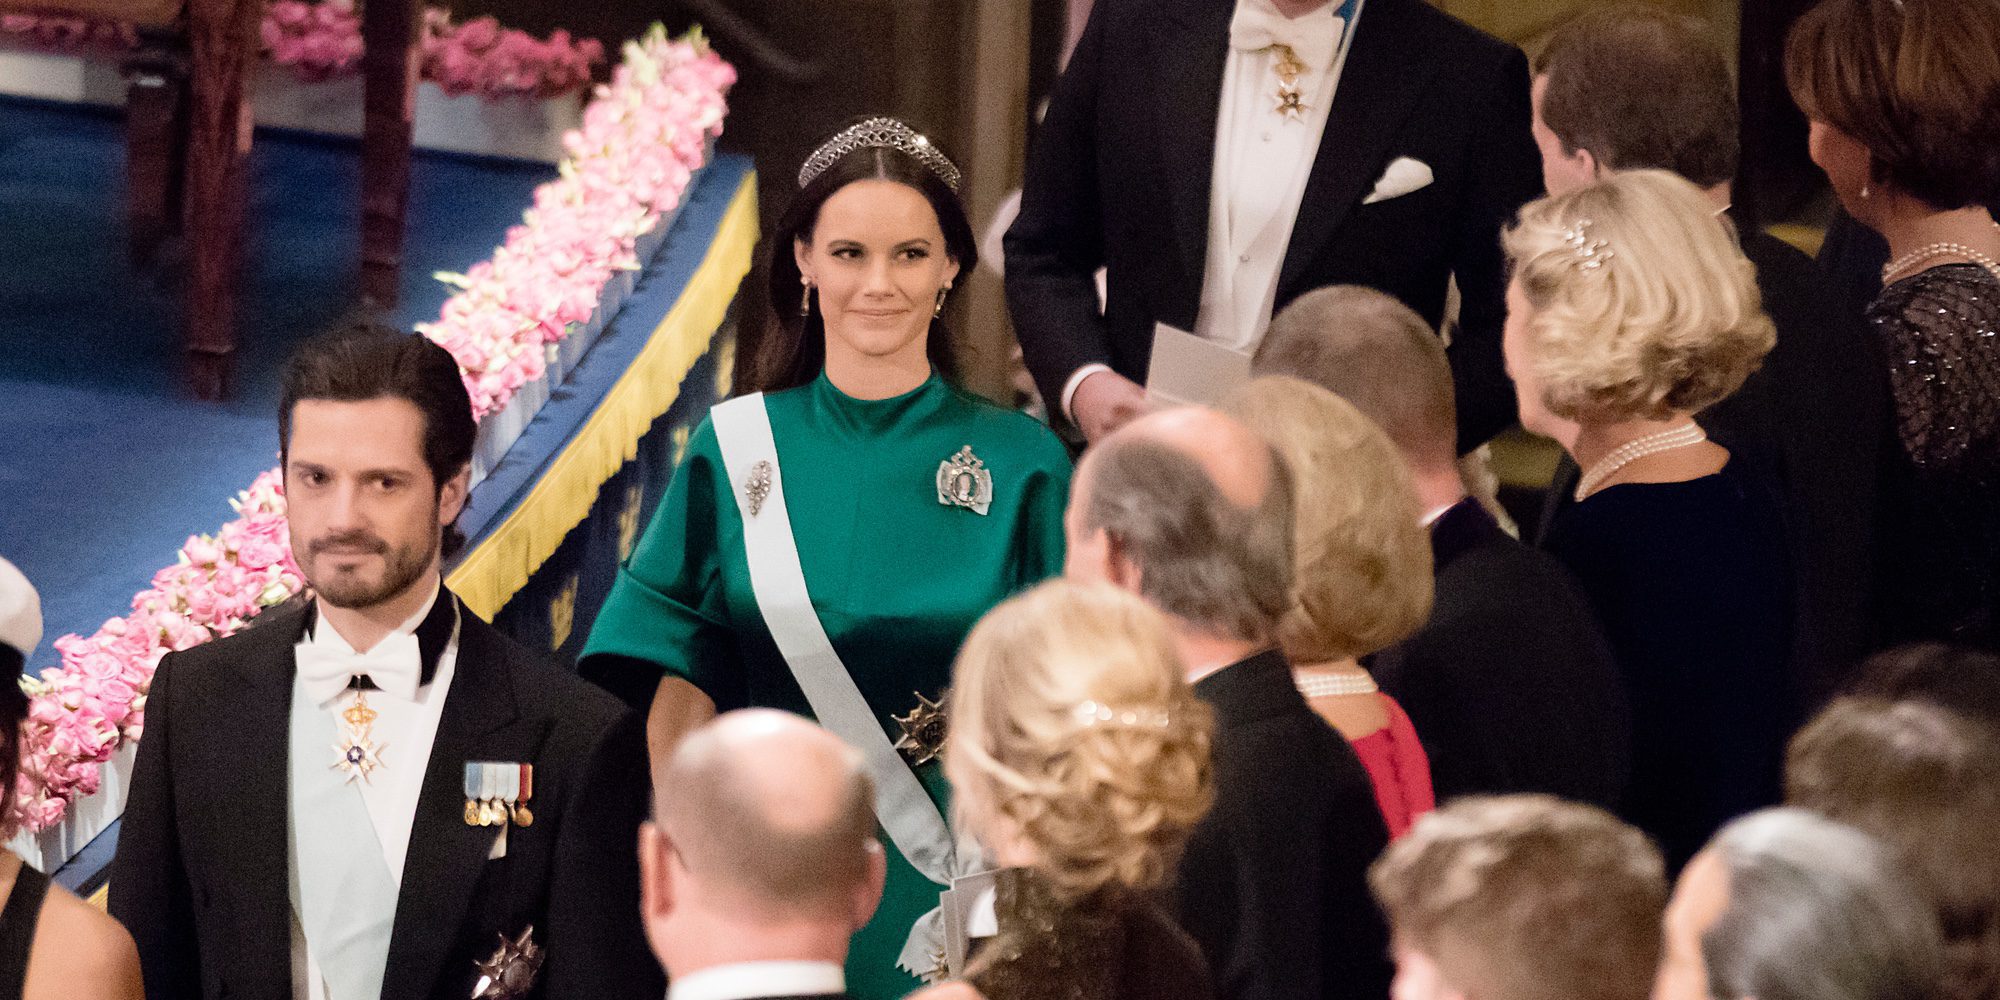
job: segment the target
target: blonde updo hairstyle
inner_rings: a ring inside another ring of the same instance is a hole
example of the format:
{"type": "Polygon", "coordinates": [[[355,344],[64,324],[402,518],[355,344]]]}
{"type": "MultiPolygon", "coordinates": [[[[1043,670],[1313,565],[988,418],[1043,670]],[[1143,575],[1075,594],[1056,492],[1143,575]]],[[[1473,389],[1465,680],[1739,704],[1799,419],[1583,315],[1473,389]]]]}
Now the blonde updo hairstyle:
{"type": "Polygon", "coordinates": [[[1407,464],[1386,433],[1346,400],[1325,389],[1292,377],[1272,376],[1253,380],[1224,406],[1278,450],[1296,479],[1295,548],[1297,562],[1291,606],[1279,625],[1279,639],[1286,655],[1294,664],[1316,664],[1369,655],[1407,637],[1427,620],[1433,597],[1432,550],[1407,464]]]}
{"type": "Polygon", "coordinates": [[[1058,894],[1074,899],[1111,887],[1140,890],[1159,885],[1177,862],[1188,833],[1210,806],[1212,721],[1207,706],[1192,696],[1164,617],[1137,597],[1107,585],[1054,580],[994,607],[972,630],[955,663],[946,769],[954,787],[957,820],[994,846],[994,838],[1018,838],[1038,859],[1036,866],[1058,894]]]}
{"type": "Polygon", "coordinates": [[[1733,393],[1775,345],[1775,328],[1762,308],[1753,265],[1745,258],[1731,228],[1704,193],[1681,177],[1659,169],[1621,172],[1587,187],[1528,203],[1503,239],[1515,280],[1533,310],[1524,327],[1532,356],[1524,360],[1542,385],[1542,403],[1553,415],[1581,423],[1604,423],[1698,412],[1733,393]],[[1594,256],[1582,256],[1575,240],[1580,230],[1583,248],[1596,247],[1594,256]]]}

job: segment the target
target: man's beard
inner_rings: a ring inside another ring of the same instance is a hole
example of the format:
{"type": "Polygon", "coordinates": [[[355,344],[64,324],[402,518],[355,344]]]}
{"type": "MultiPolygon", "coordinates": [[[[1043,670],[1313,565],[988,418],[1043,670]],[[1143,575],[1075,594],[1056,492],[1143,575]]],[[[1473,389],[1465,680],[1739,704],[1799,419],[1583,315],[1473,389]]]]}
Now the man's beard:
{"type": "Polygon", "coordinates": [[[319,599],[334,607],[345,609],[362,609],[382,604],[404,593],[424,575],[437,551],[435,540],[428,548],[393,548],[378,539],[345,539],[323,539],[311,545],[311,556],[306,565],[308,581],[319,599]],[[380,583],[371,584],[358,576],[335,575],[325,579],[318,579],[311,569],[317,566],[320,548],[324,545],[350,546],[357,542],[373,543],[385,561],[380,583]]]}

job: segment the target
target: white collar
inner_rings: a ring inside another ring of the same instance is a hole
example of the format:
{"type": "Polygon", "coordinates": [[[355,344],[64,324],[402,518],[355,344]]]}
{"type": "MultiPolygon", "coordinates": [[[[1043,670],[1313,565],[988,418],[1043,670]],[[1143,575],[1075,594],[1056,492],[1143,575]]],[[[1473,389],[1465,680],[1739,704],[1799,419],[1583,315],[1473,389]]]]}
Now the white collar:
{"type": "Polygon", "coordinates": [[[1421,520],[1421,525],[1427,528],[1432,526],[1446,513],[1463,502],[1465,497],[1455,501],[1432,508],[1424,513],[1421,520]]]}
{"type": "MultiPolygon", "coordinates": [[[[350,643],[330,623],[326,622],[323,610],[315,608],[315,623],[305,642],[355,656],[359,656],[350,643]]],[[[429,614],[443,590],[440,586],[433,586],[429,597],[416,612],[384,637],[383,642],[399,636],[413,635],[429,614]]]]}
{"type": "Polygon", "coordinates": [[[736,963],[707,968],[671,981],[667,1000],[746,1000],[763,997],[838,994],[845,992],[844,972],[839,964],[822,961],[761,961],[736,963]]]}

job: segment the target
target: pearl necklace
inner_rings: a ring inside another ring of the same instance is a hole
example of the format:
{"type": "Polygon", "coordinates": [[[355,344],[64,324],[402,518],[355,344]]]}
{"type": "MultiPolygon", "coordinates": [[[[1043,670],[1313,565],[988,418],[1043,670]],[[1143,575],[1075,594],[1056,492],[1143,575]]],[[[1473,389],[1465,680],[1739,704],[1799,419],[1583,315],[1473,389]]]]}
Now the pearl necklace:
{"type": "MultiPolygon", "coordinates": [[[[1885,265],[1882,271],[1882,280],[1885,285],[1891,283],[1891,277],[1902,273],[1914,265],[1945,257],[1961,257],[1984,268],[1996,277],[2000,279],[2000,261],[1984,253],[1962,244],[1954,242],[1937,242],[1920,247],[1885,265]]],[[[2000,231],[2000,222],[1995,222],[1995,229],[2000,231]]]]}
{"type": "Polygon", "coordinates": [[[1369,694],[1376,693],[1379,689],[1373,678],[1364,673],[1359,675],[1343,674],[1328,675],[1295,673],[1294,678],[1296,688],[1307,698],[1369,694]]]}
{"type": "Polygon", "coordinates": [[[1636,438],[1618,447],[1585,471],[1574,492],[1574,499],[1580,501],[1596,491],[1602,483],[1628,464],[1645,456],[1698,444],[1707,439],[1705,431],[1696,423],[1690,421],[1682,425],[1636,438]]]}

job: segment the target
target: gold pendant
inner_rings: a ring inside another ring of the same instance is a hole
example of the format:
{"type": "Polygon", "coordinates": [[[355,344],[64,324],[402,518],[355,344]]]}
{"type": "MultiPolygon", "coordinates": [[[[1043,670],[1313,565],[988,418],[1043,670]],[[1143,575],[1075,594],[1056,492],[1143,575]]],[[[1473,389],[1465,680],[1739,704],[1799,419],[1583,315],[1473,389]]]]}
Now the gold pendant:
{"type": "Polygon", "coordinates": [[[1275,96],[1274,110],[1288,121],[1300,121],[1309,107],[1303,103],[1303,95],[1298,85],[1299,78],[1306,68],[1289,46],[1278,44],[1271,47],[1278,57],[1274,68],[1279,77],[1279,86],[1275,96]]]}
{"type": "Polygon", "coordinates": [[[942,694],[939,701],[934,702],[917,692],[918,705],[905,716],[892,716],[903,732],[894,745],[895,749],[901,751],[912,766],[920,766],[935,760],[943,748],[947,733],[947,713],[948,693],[942,694]]]}
{"type": "Polygon", "coordinates": [[[345,773],[347,782],[352,783],[357,777],[372,784],[372,772],[385,766],[379,754],[386,744],[378,745],[370,738],[370,728],[379,714],[367,706],[364,692],[357,690],[354,703],[341,713],[349,731],[343,741],[334,745],[338,757],[331,766],[345,773]]]}

